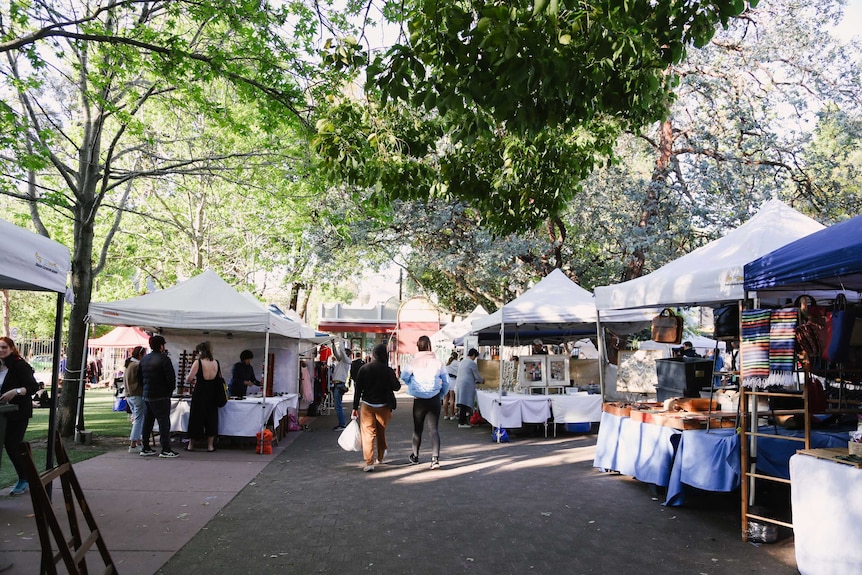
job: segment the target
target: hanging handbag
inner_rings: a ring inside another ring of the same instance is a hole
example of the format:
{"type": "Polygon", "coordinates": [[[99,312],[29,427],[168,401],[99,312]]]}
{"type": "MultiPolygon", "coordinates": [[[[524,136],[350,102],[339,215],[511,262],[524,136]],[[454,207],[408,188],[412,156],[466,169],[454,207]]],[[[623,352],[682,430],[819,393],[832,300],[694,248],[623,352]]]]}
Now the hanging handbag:
{"type": "Polygon", "coordinates": [[[853,309],[847,309],[846,297],[840,293],[836,298],[832,315],[831,331],[829,344],[827,348],[826,359],[831,362],[844,363],[849,357],[850,343],[856,319],[853,309]]]}
{"type": "Polygon", "coordinates": [[[862,347],[862,318],[856,317],[853,328],[851,334],[849,344],[852,347],[862,347]]]}
{"type": "Polygon", "coordinates": [[[729,305],[714,309],[713,313],[714,323],[714,339],[725,338],[729,338],[738,339],[740,334],[740,328],[739,305],[736,303],[729,305]]]}
{"type": "Polygon", "coordinates": [[[799,319],[797,323],[796,336],[798,349],[805,352],[808,360],[816,368],[821,360],[825,358],[831,335],[831,315],[825,306],[817,305],[813,297],[808,295],[801,295],[794,301],[794,307],[799,308],[799,319]]]}
{"type": "Polygon", "coordinates": [[[216,406],[220,408],[225,406],[228,403],[229,395],[227,384],[222,376],[219,363],[217,361],[218,371],[214,383],[216,387],[215,396],[215,400],[216,406]]]}
{"type": "Polygon", "coordinates": [[[667,343],[678,344],[682,341],[683,322],[683,318],[675,313],[669,308],[665,308],[659,315],[653,318],[651,329],[651,336],[652,340],[660,343],[667,343]]]}

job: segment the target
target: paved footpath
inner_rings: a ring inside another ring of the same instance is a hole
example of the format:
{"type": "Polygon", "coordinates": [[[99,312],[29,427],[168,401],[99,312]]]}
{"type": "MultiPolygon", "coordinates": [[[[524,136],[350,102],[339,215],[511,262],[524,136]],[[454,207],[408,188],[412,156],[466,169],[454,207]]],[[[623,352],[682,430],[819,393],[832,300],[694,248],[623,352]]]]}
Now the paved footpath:
{"type": "Polygon", "coordinates": [[[737,575],[747,573],[778,575],[796,573],[792,541],[759,547],[740,541],[737,496],[728,495],[699,508],[667,508],[652,498],[648,487],[634,480],[592,468],[596,436],[560,433],[557,438],[540,436],[514,437],[510,444],[493,444],[489,425],[462,431],[454,421],[441,421],[441,470],[430,471],[430,442],[424,438],[418,467],[407,463],[412,432],[411,399],[401,398],[389,430],[389,463],[364,474],[360,455],[339,449],[332,415],[311,419],[310,430],[299,437],[157,573],[168,575],[188,575],[205,567],[209,574],[351,574],[355,573],[440,574],[603,574],[608,573],[737,575]]]}
{"type": "MultiPolygon", "coordinates": [[[[625,476],[603,473],[592,467],[596,435],[559,433],[558,437],[514,435],[510,444],[493,444],[489,425],[462,431],[454,421],[441,421],[441,470],[430,471],[430,443],[425,433],[418,467],[407,463],[412,432],[411,399],[399,394],[399,405],[387,434],[390,446],[388,462],[371,473],[362,472],[361,455],[338,448],[334,414],[307,419],[309,430],[288,435],[271,456],[258,456],[250,450],[222,449],[213,454],[183,452],[177,460],[162,460],[113,451],[74,466],[121,575],[331,574],[377,573],[398,574],[603,574],[607,573],[735,575],[753,573],[777,575],[796,574],[792,538],[761,547],[740,541],[738,494],[695,498],[693,507],[666,508],[651,496],[649,487],[625,476]]],[[[0,496],[0,563],[14,561],[10,574],[38,574],[39,543],[29,498],[0,496]]],[[[90,572],[97,572],[101,562],[90,554],[90,572]]],[[[55,508],[63,500],[55,486],[55,508]]]]}

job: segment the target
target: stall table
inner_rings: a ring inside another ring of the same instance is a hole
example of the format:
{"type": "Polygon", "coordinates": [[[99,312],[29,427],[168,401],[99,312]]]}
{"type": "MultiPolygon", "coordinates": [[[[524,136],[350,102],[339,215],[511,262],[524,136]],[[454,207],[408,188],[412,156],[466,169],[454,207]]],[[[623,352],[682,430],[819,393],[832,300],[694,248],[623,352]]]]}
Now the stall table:
{"type": "Polygon", "coordinates": [[[547,424],[551,416],[550,397],[542,395],[510,394],[501,396],[499,393],[482,390],[477,390],[477,401],[481,415],[496,428],[521,428],[524,423],[547,424]]]}
{"type": "MultiPolygon", "coordinates": [[[[802,575],[862,574],[862,481],[862,469],[853,464],[848,464],[821,454],[830,451],[834,453],[839,449],[826,450],[810,449],[793,455],[790,459],[791,499],[797,567],[802,575]]],[[[844,447],[840,451],[846,455],[848,450],[844,447]]]]}
{"type": "MultiPolygon", "coordinates": [[[[287,429],[287,417],[291,409],[295,411],[298,407],[299,394],[287,394],[282,396],[266,397],[250,397],[240,400],[232,399],[223,407],[219,411],[219,436],[254,437],[261,429],[261,421],[265,422],[267,426],[271,426],[277,438],[283,437],[287,429]]],[[[191,398],[172,398],[171,417],[171,432],[187,432],[191,398]]]]}
{"type": "Polygon", "coordinates": [[[551,396],[551,405],[553,412],[554,422],[562,424],[571,423],[601,422],[602,408],[602,396],[598,394],[585,394],[565,395],[557,395],[551,396]]]}
{"type": "MultiPolygon", "coordinates": [[[[650,422],[638,421],[627,415],[618,415],[604,410],[598,434],[594,467],[616,471],[644,482],[667,488],[666,506],[684,506],[686,486],[709,491],[728,492],[737,488],[741,477],[740,440],[734,428],[702,429],[678,429],[650,422]]],[[[797,442],[758,436],[758,473],[790,479],[789,460],[799,447],[797,442]]],[[[813,447],[834,447],[847,444],[847,431],[812,431],[811,440],[813,447]]],[[[778,428],[778,435],[800,437],[803,431],[778,428]]],[[[775,433],[774,426],[760,427],[761,433],[775,433]]],[[[634,413],[634,411],[621,411],[617,408],[617,413],[634,413]]]]}

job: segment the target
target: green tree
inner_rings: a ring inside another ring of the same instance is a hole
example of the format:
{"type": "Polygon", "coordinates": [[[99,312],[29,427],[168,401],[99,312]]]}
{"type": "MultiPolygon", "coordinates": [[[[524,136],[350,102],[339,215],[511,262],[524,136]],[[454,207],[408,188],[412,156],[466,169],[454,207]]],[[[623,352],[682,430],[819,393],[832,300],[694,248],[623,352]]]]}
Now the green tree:
{"type": "MultiPolygon", "coordinates": [[[[436,197],[461,200],[480,211],[487,226],[502,233],[535,227],[558,214],[578,190],[576,183],[609,158],[620,129],[636,129],[665,115],[675,79],[667,70],[684,57],[687,46],[707,44],[717,27],[746,8],[742,0],[679,2],[638,0],[624,3],[601,0],[585,2],[462,1],[445,3],[417,0],[383,13],[403,26],[403,36],[387,52],[368,55],[366,94],[374,104],[364,110],[354,102],[334,106],[329,119],[318,124],[318,147],[335,179],[374,188],[383,201],[436,197]],[[363,116],[415,117],[412,122],[363,122],[363,116]],[[393,100],[413,109],[409,114],[386,107],[393,100]]],[[[332,48],[328,63],[350,66],[365,61],[362,45],[349,38],[332,48]]]]}
{"type": "MultiPolygon", "coordinates": [[[[170,127],[149,116],[151,109],[172,110],[175,115],[200,114],[223,126],[267,131],[286,123],[301,126],[306,120],[305,79],[311,68],[301,56],[308,38],[305,32],[318,15],[299,4],[297,13],[258,2],[244,2],[171,0],[158,3],[131,0],[92,5],[47,1],[5,3],[0,18],[6,87],[2,104],[3,132],[17,136],[3,141],[8,151],[2,158],[4,192],[27,202],[36,229],[48,235],[42,212],[61,213],[72,230],[72,285],[76,298],[69,325],[69,366],[81,364],[84,322],[95,278],[104,269],[110,249],[130,200],[169,174],[201,178],[218,173],[221,166],[249,155],[249,150],[226,148],[225,152],[198,156],[194,148],[172,157],[159,154],[173,138],[170,127]],[[243,126],[232,115],[233,104],[254,101],[255,116],[251,125],[243,126]],[[226,86],[222,99],[213,101],[206,87],[219,82],[226,86]]],[[[60,399],[59,430],[65,436],[72,435],[76,406],[74,386],[65,386],[60,399]]]]}

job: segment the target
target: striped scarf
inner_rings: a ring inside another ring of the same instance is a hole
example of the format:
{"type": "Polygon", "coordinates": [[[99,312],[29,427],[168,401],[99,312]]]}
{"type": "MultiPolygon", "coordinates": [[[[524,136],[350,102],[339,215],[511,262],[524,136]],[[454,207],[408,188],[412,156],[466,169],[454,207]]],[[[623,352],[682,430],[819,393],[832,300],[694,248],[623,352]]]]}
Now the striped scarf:
{"type": "Polygon", "coordinates": [[[767,387],[770,370],[770,310],[764,309],[753,309],[751,310],[742,310],[741,321],[742,332],[741,347],[741,376],[743,386],[751,388],[767,387]]]}
{"type": "Polygon", "coordinates": [[[792,374],[794,363],[795,334],[797,322],[797,308],[783,308],[771,311],[769,338],[769,373],[768,385],[792,386],[793,382],[792,374]]]}

